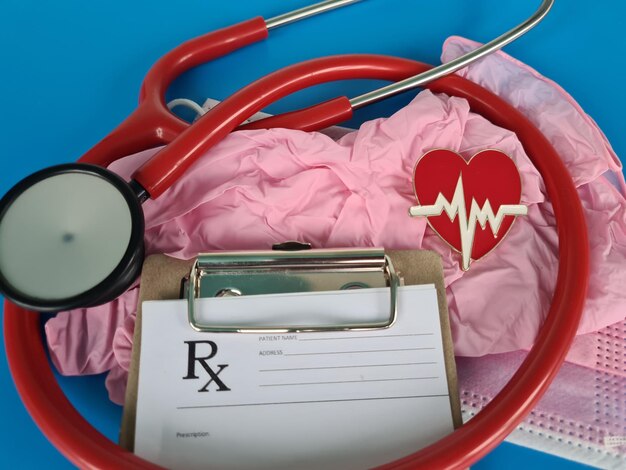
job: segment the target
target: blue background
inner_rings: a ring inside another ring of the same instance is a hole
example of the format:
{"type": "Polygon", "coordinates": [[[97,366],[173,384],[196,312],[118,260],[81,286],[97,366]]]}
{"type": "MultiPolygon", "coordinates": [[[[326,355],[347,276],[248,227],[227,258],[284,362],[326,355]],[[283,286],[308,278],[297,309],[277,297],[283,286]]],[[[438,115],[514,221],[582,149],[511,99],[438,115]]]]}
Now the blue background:
{"type": "MultiPolygon", "coordinates": [[[[161,55],[187,38],[261,14],[266,18],[306,5],[308,0],[256,0],[225,2],[201,0],[170,2],[159,0],[56,1],[3,0],[0,6],[0,106],[0,195],[6,192],[18,180],[36,170],[52,164],[75,160],[129,114],[136,104],[139,86],[150,65],[161,55]]],[[[438,64],[442,41],[453,33],[484,42],[498,35],[530,15],[540,1],[456,0],[429,2],[402,0],[367,0],[359,4],[271,32],[270,39],[198,68],[179,79],[170,92],[171,97],[189,97],[200,101],[209,96],[222,99],[245,84],[277,68],[309,58],[340,53],[386,53],[438,64]]],[[[626,108],[623,79],[626,68],[623,61],[623,19],[626,12],[626,3],[619,0],[557,0],[554,10],[538,28],[505,50],[561,84],[601,126],[619,155],[626,155],[622,110],[626,108]]],[[[72,467],[46,440],[30,419],[14,389],[4,354],[0,354],[0,449],[4,467],[37,468],[65,468],[72,467]]],[[[102,377],[58,378],[78,410],[107,436],[116,441],[121,409],[108,401],[102,377]]],[[[580,468],[577,465],[504,443],[475,468],[527,468],[531,465],[555,468],[580,468]]],[[[352,96],[373,88],[372,82],[349,82],[318,87],[275,104],[268,111],[278,112],[341,94],[352,96]]],[[[409,100],[412,93],[357,112],[351,124],[391,113],[409,100]]]]}

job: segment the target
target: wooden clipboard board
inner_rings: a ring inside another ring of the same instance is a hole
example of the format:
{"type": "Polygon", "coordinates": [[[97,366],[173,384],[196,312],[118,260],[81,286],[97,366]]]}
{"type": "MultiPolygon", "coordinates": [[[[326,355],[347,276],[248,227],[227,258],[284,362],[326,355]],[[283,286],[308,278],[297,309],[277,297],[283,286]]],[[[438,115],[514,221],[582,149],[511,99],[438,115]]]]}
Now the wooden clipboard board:
{"type": "MultiPolygon", "coordinates": [[[[133,341],[133,347],[119,441],[121,446],[130,451],[134,450],[135,427],[138,383],[139,361],[141,347],[142,303],[148,300],[165,300],[180,298],[181,279],[189,273],[193,260],[180,260],[163,255],[153,255],[146,258],[141,275],[141,283],[133,341]]],[[[431,251],[403,250],[385,250],[406,285],[434,284],[436,288],[441,325],[446,369],[454,427],[458,429],[462,422],[454,353],[449,321],[442,265],[439,255],[431,251]]]]}

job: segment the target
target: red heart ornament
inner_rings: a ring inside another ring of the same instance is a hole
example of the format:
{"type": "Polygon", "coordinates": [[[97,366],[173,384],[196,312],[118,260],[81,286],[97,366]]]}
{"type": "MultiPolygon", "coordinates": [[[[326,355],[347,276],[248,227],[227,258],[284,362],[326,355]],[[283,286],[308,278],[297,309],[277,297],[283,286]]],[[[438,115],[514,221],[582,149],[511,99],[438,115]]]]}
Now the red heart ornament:
{"type": "Polygon", "coordinates": [[[456,152],[445,149],[438,149],[427,152],[417,163],[414,170],[414,184],[415,194],[419,205],[411,208],[409,213],[413,216],[426,216],[430,227],[447,243],[455,250],[462,254],[462,269],[468,270],[471,260],[478,260],[494,249],[504,238],[510,229],[517,215],[524,215],[528,212],[526,206],[520,204],[521,194],[521,177],[515,164],[509,156],[498,150],[485,150],[476,154],[467,162],[456,152]]]}

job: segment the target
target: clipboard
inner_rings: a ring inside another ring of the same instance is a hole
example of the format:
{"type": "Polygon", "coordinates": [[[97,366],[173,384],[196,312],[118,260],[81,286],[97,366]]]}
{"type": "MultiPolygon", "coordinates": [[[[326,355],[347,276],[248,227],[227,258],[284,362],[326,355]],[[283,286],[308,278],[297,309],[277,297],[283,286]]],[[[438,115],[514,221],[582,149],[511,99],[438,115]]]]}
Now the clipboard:
{"type": "MultiPolygon", "coordinates": [[[[197,276],[194,280],[194,272],[201,273],[206,266],[198,266],[202,259],[181,260],[162,255],[153,255],[146,258],[142,271],[138,307],[135,325],[132,354],[121,426],[119,442],[121,446],[132,452],[134,448],[140,350],[141,351],[142,305],[145,300],[169,300],[184,297],[189,299],[189,314],[190,326],[200,331],[216,331],[211,329],[205,330],[203,325],[194,325],[193,306],[193,299],[202,295],[197,276]]],[[[372,271],[382,271],[389,282],[390,292],[390,313],[388,325],[372,325],[375,329],[388,326],[393,322],[395,297],[392,292],[393,278],[401,278],[405,285],[434,284],[436,289],[444,352],[444,357],[453,423],[455,428],[461,427],[462,421],[454,355],[441,261],[439,255],[431,251],[403,250],[385,250],[383,254],[384,264],[374,263],[372,271]]],[[[351,264],[349,258],[343,269],[331,269],[330,271],[347,273],[363,271],[362,266],[351,264]]],[[[225,285],[225,295],[232,294],[228,281],[225,285]]],[[[233,331],[231,326],[217,331],[233,331]]],[[[301,254],[290,258],[301,261],[301,254]]],[[[341,329],[351,330],[356,327],[352,325],[341,329]]],[[[338,254],[347,250],[332,250],[338,254]]],[[[230,269],[230,273],[242,271],[230,269]]],[[[258,331],[258,328],[252,328],[248,331],[258,331]]],[[[310,331],[304,328],[295,331],[310,331]]],[[[381,250],[373,256],[379,256],[381,250]]],[[[274,327],[266,331],[275,331],[274,327]]],[[[362,282],[355,279],[355,284],[362,282]]]]}

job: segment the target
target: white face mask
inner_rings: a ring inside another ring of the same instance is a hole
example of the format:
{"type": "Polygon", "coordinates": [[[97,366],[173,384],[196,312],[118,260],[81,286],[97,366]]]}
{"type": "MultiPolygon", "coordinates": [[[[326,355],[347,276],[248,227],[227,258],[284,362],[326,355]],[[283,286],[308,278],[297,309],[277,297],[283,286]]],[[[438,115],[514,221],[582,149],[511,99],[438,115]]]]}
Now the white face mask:
{"type": "MultiPolygon", "coordinates": [[[[614,469],[626,468],[626,320],[594,333],[578,337],[573,348],[584,348],[595,357],[595,367],[591,361],[585,366],[566,362],[547,392],[533,411],[507,440],[511,442],[599,468],[614,469]]],[[[509,379],[526,356],[524,351],[485,356],[481,358],[456,358],[464,421],[469,420],[492,399],[509,379]]]]}

